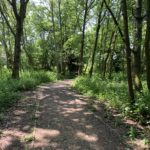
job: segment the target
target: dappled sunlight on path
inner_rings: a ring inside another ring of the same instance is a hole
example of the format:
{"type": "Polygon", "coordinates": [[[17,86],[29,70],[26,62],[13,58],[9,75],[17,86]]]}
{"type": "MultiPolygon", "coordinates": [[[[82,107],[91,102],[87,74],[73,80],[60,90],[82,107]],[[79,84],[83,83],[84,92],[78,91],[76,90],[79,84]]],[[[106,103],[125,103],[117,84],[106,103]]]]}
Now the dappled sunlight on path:
{"type": "Polygon", "coordinates": [[[38,87],[37,91],[29,92],[25,93],[26,98],[9,114],[11,118],[10,120],[6,119],[7,126],[3,125],[1,137],[0,142],[0,146],[3,150],[7,149],[12,150],[33,149],[42,150],[40,149],[49,150],[115,150],[119,150],[123,149],[122,145],[118,136],[102,122],[96,118],[92,112],[88,110],[86,101],[88,98],[84,96],[78,94],[70,87],[71,81],[67,80],[56,83],[45,84],[38,87]]]}

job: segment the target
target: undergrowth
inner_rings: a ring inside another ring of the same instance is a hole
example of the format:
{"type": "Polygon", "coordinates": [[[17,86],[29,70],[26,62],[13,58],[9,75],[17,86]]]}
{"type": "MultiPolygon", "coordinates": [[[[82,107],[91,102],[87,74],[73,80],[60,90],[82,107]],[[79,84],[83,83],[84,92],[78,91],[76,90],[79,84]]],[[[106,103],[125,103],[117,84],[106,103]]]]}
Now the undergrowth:
{"type": "Polygon", "coordinates": [[[5,111],[8,107],[12,106],[20,97],[20,91],[31,90],[35,88],[38,85],[42,83],[55,81],[57,78],[57,77],[56,73],[51,72],[39,71],[27,71],[21,72],[19,80],[15,80],[11,78],[11,74],[10,73],[7,69],[2,69],[4,70],[0,70],[0,113],[5,111]]]}
{"type": "Polygon", "coordinates": [[[150,124],[150,94],[146,89],[146,84],[147,83],[143,82],[143,94],[136,94],[136,99],[135,97],[136,102],[135,104],[131,106],[129,103],[128,97],[127,82],[125,77],[121,74],[116,74],[111,80],[109,79],[104,79],[99,76],[100,75],[95,75],[91,78],[88,76],[81,76],[77,77],[74,83],[74,87],[78,90],[85,94],[89,96],[93,96],[97,98],[97,99],[105,102],[108,107],[114,108],[118,110],[118,111],[122,113],[122,115],[130,117],[142,124],[150,124]]]}

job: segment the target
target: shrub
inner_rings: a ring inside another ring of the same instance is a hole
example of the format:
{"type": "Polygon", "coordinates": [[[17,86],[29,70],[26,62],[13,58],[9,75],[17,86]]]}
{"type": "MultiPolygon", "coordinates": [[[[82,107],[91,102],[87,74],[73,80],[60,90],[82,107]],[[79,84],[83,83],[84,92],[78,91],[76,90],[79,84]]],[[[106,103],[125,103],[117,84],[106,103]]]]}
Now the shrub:
{"type": "Polygon", "coordinates": [[[136,99],[135,97],[136,103],[132,106],[129,104],[128,97],[127,82],[124,75],[119,74],[115,74],[117,75],[112,79],[111,80],[107,79],[102,79],[99,75],[95,75],[91,78],[88,77],[90,76],[83,76],[77,77],[74,83],[74,87],[85,94],[89,96],[94,96],[98,99],[106,102],[107,106],[112,107],[116,109],[126,116],[131,117],[142,123],[150,124],[150,94],[146,89],[146,85],[144,81],[143,87],[144,86],[143,90],[143,94],[136,93],[136,99]]]}
{"type": "Polygon", "coordinates": [[[0,84],[0,112],[6,111],[4,110],[9,107],[20,98],[20,94],[19,91],[27,90],[31,90],[35,88],[38,85],[45,82],[51,82],[56,80],[57,78],[57,77],[56,73],[51,72],[37,71],[29,71],[21,72],[21,77],[19,80],[15,80],[10,78],[10,72],[6,69],[4,69],[0,71],[1,75],[0,84]]]}

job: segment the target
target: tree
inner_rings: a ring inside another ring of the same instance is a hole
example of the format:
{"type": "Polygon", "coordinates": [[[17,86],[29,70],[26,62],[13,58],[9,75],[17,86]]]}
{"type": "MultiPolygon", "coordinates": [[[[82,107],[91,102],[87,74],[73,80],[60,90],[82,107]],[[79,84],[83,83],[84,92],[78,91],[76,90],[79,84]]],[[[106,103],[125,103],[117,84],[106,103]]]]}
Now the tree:
{"type": "Polygon", "coordinates": [[[88,10],[88,4],[89,0],[86,0],[85,5],[84,15],[84,19],[82,29],[82,36],[81,43],[80,56],[79,67],[79,71],[78,72],[80,76],[82,74],[83,62],[83,53],[84,49],[85,35],[86,21],[88,10]]]}
{"type": "Polygon", "coordinates": [[[92,6],[94,2],[94,0],[89,1],[91,0],[85,0],[84,16],[83,21],[82,32],[81,43],[80,54],[79,63],[79,67],[78,74],[81,75],[82,74],[83,64],[83,57],[85,42],[85,33],[87,18],[88,12],[89,10],[92,6]]]}
{"type": "Polygon", "coordinates": [[[12,29],[14,28],[12,28],[8,19],[6,16],[6,10],[2,9],[2,5],[1,3],[0,10],[7,24],[11,31],[14,36],[15,41],[14,52],[14,57],[12,73],[12,78],[17,79],[19,78],[20,63],[21,59],[21,43],[23,32],[24,20],[26,16],[26,13],[27,5],[29,1],[30,0],[20,0],[19,5],[20,5],[18,9],[18,4],[17,0],[9,0],[6,2],[8,2],[12,9],[14,14],[16,23],[15,28],[15,30],[12,29]]]}
{"type": "Polygon", "coordinates": [[[129,36],[128,23],[128,19],[127,8],[127,4],[126,0],[122,0],[122,10],[123,14],[124,26],[124,30],[125,42],[126,52],[127,68],[128,85],[129,97],[131,104],[134,103],[134,93],[133,88],[132,77],[131,62],[131,54],[130,41],[129,36]]]}
{"type": "Polygon", "coordinates": [[[12,67],[13,59],[12,61],[13,57],[11,47],[11,40],[10,42],[11,37],[10,33],[9,28],[6,28],[7,26],[4,20],[3,16],[1,16],[2,26],[2,36],[1,40],[2,38],[1,42],[2,40],[2,45],[3,45],[7,60],[7,67],[8,69],[12,69],[12,67]]]}
{"type": "Polygon", "coordinates": [[[103,18],[102,16],[102,10],[104,2],[102,1],[100,8],[98,7],[100,9],[98,14],[98,18],[96,31],[95,36],[95,41],[93,50],[92,55],[92,61],[90,71],[89,70],[90,78],[92,76],[94,64],[96,51],[97,50],[97,46],[99,37],[99,33],[101,25],[100,24],[102,20],[105,15],[105,12],[103,18]]]}
{"type": "Polygon", "coordinates": [[[143,19],[142,12],[142,5],[143,1],[141,0],[137,0],[136,3],[136,5],[135,14],[133,14],[135,19],[136,26],[134,47],[134,52],[133,50],[134,58],[133,70],[134,76],[134,80],[135,88],[137,91],[141,91],[142,87],[141,78],[140,80],[141,72],[141,52],[142,36],[142,23],[143,19]]]}
{"type": "Polygon", "coordinates": [[[145,50],[146,64],[146,69],[147,81],[147,85],[149,92],[150,90],[150,1],[148,0],[146,0],[146,4],[147,8],[146,7],[147,21],[146,33],[145,38],[145,44],[144,47],[145,45],[145,50]]]}

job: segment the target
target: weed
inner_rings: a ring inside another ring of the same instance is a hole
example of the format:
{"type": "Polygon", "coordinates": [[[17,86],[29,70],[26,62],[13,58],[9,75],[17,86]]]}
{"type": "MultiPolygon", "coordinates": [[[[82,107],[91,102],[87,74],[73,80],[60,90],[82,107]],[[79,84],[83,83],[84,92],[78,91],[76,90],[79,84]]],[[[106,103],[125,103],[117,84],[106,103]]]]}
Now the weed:
{"type": "Polygon", "coordinates": [[[128,132],[128,137],[132,140],[134,140],[137,136],[137,130],[133,127],[131,126],[128,132]]]}
{"type": "Polygon", "coordinates": [[[35,138],[33,134],[28,134],[30,135],[26,135],[23,139],[23,141],[27,142],[31,142],[34,141],[34,137],[35,138]]]}

